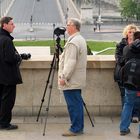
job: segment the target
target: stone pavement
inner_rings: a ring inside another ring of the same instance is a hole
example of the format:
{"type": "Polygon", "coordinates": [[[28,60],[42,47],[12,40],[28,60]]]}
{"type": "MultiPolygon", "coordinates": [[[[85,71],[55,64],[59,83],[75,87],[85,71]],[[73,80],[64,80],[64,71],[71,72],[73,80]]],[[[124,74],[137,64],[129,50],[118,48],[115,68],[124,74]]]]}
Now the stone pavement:
{"type": "Polygon", "coordinates": [[[17,117],[13,117],[12,123],[17,124],[19,127],[19,129],[15,130],[8,131],[4,130],[1,130],[0,135],[0,140],[132,140],[137,139],[137,128],[138,124],[132,124],[130,128],[131,129],[131,133],[129,135],[125,136],[120,136],[119,133],[119,117],[111,117],[95,116],[94,119],[94,123],[95,127],[92,127],[88,117],[85,117],[85,132],[83,135],[70,137],[64,137],[60,135],[67,130],[70,124],[69,123],[69,119],[68,117],[60,116],[49,116],[47,120],[46,130],[45,132],[45,136],[43,136],[45,117],[40,117],[38,122],[36,122],[36,117],[19,117],[15,116],[17,117]]]}

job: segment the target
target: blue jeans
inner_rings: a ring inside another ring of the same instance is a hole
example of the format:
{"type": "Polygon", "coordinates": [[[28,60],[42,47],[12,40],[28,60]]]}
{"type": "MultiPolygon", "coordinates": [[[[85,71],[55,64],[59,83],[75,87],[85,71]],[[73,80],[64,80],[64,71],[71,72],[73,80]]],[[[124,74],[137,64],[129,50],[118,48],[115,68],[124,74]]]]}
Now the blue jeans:
{"type": "MultiPolygon", "coordinates": [[[[131,121],[132,113],[134,105],[137,95],[137,92],[139,91],[129,90],[125,88],[125,101],[122,112],[121,116],[120,131],[127,131],[130,125],[131,121]]],[[[140,130],[139,128],[139,132],[140,134],[140,130]]]]}
{"type": "Polygon", "coordinates": [[[69,114],[71,123],[70,131],[75,133],[80,132],[82,132],[84,127],[84,117],[83,104],[83,100],[81,94],[81,90],[79,89],[74,89],[72,90],[64,90],[63,93],[64,91],[64,96],[66,101],[69,114]]]}

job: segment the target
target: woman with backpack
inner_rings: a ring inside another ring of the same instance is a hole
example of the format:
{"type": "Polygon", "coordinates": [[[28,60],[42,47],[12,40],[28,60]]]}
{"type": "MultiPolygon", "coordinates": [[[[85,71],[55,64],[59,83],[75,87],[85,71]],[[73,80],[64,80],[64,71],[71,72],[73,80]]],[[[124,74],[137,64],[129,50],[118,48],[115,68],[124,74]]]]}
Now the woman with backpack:
{"type": "Polygon", "coordinates": [[[133,24],[130,24],[126,26],[123,31],[123,37],[121,41],[116,45],[115,58],[116,62],[114,74],[114,79],[116,83],[117,81],[120,91],[120,93],[122,106],[123,109],[124,101],[125,92],[122,82],[121,75],[120,71],[121,73],[121,69],[124,65],[123,56],[123,51],[124,47],[132,43],[133,41],[133,36],[134,32],[138,31],[139,30],[137,26],[133,24]]]}
{"type": "MultiPolygon", "coordinates": [[[[132,112],[133,110],[134,104],[137,98],[137,94],[139,93],[140,89],[140,78],[139,74],[140,68],[140,31],[138,31],[134,33],[134,35],[133,39],[134,39],[133,43],[132,43],[124,48],[123,51],[123,59],[124,65],[122,70],[123,74],[122,77],[125,93],[125,100],[121,116],[120,129],[120,135],[126,135],[130,133],[130,131],[129,127],[131,123],[132,112]]],[[[140,140],[140,125],[139,127],[138,137],[140,140]]]]}

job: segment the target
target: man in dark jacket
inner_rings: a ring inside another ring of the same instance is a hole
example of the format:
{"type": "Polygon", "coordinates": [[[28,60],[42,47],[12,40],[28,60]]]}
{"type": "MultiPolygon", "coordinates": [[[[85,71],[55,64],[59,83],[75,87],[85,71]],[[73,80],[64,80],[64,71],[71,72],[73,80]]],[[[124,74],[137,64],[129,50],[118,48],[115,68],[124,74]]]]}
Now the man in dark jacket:
{"type": "Polygon", "coordinates": [[[15,26],[11,17],[3,17],[0,22],[1,26],[0,31],[0,130],[3,129],[10,130],[19,128],[17,127],[19,126],[10,124],[12,117],[12,110],[15,103],[16,93],[16,85],[22,83],[22,80],[19,68],[19,65],[22,59],[21,58],[14,46],[13,41],[13,37],[9,34],[12,33],[15,27],[15,26]]]}

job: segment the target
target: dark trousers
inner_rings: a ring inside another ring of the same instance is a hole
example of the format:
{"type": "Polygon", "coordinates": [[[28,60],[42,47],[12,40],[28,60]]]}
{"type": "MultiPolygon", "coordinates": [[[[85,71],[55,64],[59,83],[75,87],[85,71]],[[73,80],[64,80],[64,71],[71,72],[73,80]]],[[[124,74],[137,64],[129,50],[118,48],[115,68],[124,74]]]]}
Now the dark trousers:
{"type": "Polygon", "coordinates": [[[125,89],[122,84],[118,82],[118,84],[120,91],[121,100],[122,108],[123,108],[125,100],[125,89]]]}
{"type": "Polygon", "coordinates": [[[12,110],[15,103],[16,93],[16,85],[4,85],[0,84],[0,125],[2,126],[6,126],[10,124],[12,117],[12,110]]]}

